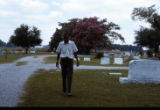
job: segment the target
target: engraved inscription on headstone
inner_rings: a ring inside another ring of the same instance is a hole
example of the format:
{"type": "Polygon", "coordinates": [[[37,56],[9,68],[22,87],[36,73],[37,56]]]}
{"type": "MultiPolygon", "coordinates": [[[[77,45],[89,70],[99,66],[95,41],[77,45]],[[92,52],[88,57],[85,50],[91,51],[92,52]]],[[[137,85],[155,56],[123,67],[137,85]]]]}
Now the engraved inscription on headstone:
{"type": "Polygon", "coordinates": [[[114,58],[114,64],[123,64],[123,58],[114,58]]]}

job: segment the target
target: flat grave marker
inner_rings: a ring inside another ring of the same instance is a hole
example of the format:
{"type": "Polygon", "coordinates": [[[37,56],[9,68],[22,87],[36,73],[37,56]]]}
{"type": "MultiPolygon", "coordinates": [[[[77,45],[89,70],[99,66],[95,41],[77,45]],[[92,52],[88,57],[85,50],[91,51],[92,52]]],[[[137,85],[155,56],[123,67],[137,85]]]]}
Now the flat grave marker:
{"type": "Polygon", "coordinates": [[[122,75],[122,73],[109,73],[109,75],[122,75]]]}

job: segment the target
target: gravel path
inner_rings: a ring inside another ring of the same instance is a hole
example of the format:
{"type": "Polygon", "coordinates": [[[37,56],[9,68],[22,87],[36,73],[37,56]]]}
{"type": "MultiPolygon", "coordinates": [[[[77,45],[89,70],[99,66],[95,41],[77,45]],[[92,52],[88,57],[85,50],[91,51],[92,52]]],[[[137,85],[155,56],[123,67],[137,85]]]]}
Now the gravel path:
{"type": "MultiPolygon", "coordinates": [[[[0,107],[16,107],[17,103],[21,102],[19,98],[24,91],[23,92],[23,87],[25,82],[36,70],[40,69],[44,69],[48,70],[52,69],[56,69],[56,65],[54,64],[44,64],[43,62],[43,58],[45,57],[52,56],[54,55],[47,55],[43,56],[39,56],[36,58],[35,58],[32,56],[22,58],[13,63],[7,64],[0,64],[0,107]],[[27,65],[17,66],[16,65],[17,62],[22,62],[25,61],[27,62],[27,65]]],[[[82,65],[78,67],[74,66],[74,69],[123,69],[127,70],[130,68],[128,67],[112,67],[94,66],[84,66],[82,65]]]]}

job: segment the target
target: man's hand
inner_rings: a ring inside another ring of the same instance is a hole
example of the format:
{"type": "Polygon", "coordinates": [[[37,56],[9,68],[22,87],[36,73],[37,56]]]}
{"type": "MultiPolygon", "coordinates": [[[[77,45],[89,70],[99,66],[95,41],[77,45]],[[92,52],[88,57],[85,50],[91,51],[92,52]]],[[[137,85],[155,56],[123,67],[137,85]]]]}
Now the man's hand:
{"type": "Polygon", "coordinates": [[[56,67],[59,68],[59,63],[60,53],[58,53],[57,56],[56,67]]]}
{"type": "Polygon", "coordinates": [[[79,65],[79,61],[77,59],[77,68],[79,65]]]}
{"type": "Polygon", "coordinates": [[[59,68],[59,62],[56,62],[56,67],[59,68]]]}

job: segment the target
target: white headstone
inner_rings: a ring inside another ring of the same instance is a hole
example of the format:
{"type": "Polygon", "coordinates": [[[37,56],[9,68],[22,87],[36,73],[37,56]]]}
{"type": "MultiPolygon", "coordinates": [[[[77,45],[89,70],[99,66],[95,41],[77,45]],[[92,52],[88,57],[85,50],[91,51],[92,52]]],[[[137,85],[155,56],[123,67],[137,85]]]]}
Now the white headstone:
{"type": "Polygon", "coordinates": [[[142,57],[147,58],[148,57],[146,52],[144,52],[144,56],[142,57]]]}
{"type": "Polygon", "coordinates": [[[21,53],[18,51],[14,51],[14,53],[21,53]]]}
{"type": "Polygon", "coordinates": [[[129,52],[125,52],[125,56],[131,56],[131,53],[129,52]]]}
{"type": "Polygon", "coordinates": [[[84,60],[85,61],[90,61],[90,58],[85,57],[84,60]]]}
{"type": "Polygon", "coordinates": [[[110,54],[108,53],[104,53],[104,57],[110,57],[110,54]]]}
{"type": "Polygon", "coordinates": [[[114,54],[114,57],[122,57],[122,55],[120,54],[114,54]]]}
{"type": "Polygon", "coordinates": [[[123,58],[114,58],[114,64],[123,64],[123,58]]]}
{"type": "Polygon", "coordinates": [[[119,78],[120,83],[143,83],[141,84],[150,83],[155,83],[160,84],[160,61],[158,60],[132,60],[130,63],[128,75],[128,77],[120,77],[120,80],[119,78]]]}
{"type": "Polygon", "coordinates": [[[140,59],[140,56],[133,56],[133,58],[137,60],[140,59]]]}
{"type": "Polygon", "coordinates": [[[103,65],[104,64],[110,64],[110,58],[104,57],[101,58],[101,63],[99,63],[103,65]]]}
{"type": "Polygon", "coordinates": [[[35,51],[30,51],[31,54],[35,54],[37,52],[35,51]]]}

